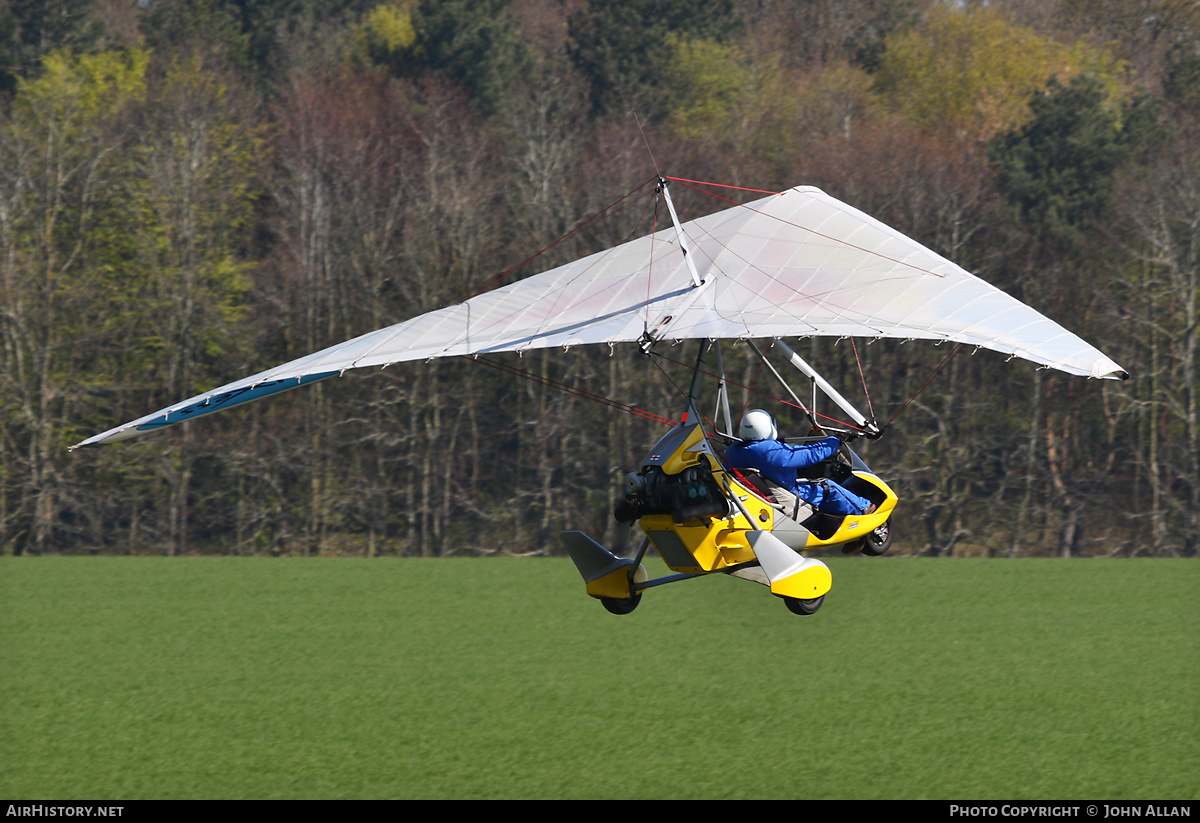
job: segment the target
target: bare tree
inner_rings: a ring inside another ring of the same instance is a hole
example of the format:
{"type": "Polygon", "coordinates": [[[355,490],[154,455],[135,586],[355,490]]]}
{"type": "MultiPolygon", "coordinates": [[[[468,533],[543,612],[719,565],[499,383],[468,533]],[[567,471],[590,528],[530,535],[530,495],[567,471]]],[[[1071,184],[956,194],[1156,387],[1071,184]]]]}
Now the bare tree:
{"type": "Polygon", "coordinates": [[[1185,123],[1177,141],[1160,153],[1150,169],[1140,169],[1129,177],[1121,211],[1130,230],[1129,252],[1140,264],[1131,269],[1123,310],[1135,320],[1146,378],[1141,396],[1133,386],[1124,394],[1127,402],[1138,405],[1148,426],[1143,443],[1145,466],[1151,492],[1151,510],[1155,552],[1176,552],[1165,544],[1167,533],[1164,523],[1165,515],[1180,525],[1171,542],[1185,555],[1194,555],[1200,547],[1200,412],[1197,395],[1197,348],[1200,342],[1197,311],[1200,294],[1200,171],[1200,133],[1192,123],[1185,123]]]}
{"type": "Polygon", "coordinates": [[[129,108],[143,93],[144,54],[132,50],[129,54],[75,58],[63,52],[47,56],[43,77],[22,85],[0,138],[0,330],[3,342],[0,382],[3,467],[0,529],[15,551],[45,551],[56,546],[55,532],[64,525],[59,508],[71,485],[65,454],[72,420],[86,391],[91,356],[104,348],[95,344],[109,324],[101,318],[108,293],[92,254],[105,239],[94,234],[95,225],[125,161],[120,151],[129,144],[121,123],[129,108]]]}

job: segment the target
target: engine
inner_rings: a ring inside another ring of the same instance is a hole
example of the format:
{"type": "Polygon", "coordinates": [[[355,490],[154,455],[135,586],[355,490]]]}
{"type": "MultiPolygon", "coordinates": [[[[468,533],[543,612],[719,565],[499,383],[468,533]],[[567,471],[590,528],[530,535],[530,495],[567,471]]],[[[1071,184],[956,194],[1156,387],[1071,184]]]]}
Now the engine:
{"type": "Polygon", "coordinates": [[[639,473],[625,474],[623,497],[614,508],[614,516],[619,522],[628,523],[648,515],[670,515],[675,523],[686,523],[712,517],[727,517],[730,511],[730,504],[708,466],[703,462],[673,475],[667,474],[658,466],[647,466],[639,473]]]}

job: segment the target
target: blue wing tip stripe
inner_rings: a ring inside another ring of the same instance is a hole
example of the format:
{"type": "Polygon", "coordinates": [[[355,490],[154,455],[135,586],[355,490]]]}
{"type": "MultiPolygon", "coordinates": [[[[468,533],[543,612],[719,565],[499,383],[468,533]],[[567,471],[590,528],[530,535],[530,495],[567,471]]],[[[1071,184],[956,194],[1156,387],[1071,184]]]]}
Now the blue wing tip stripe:
{"type": "Polygon", "coordinates": [[[334,376],[338,376],[339,370],[295,377],[289,377],[260,383],[235,389],[221,394],[208,396],[184,407],[172,410],[163,415],[137,426],[137,431],[151,431],[214,412],[222,410],[334,376]]]}

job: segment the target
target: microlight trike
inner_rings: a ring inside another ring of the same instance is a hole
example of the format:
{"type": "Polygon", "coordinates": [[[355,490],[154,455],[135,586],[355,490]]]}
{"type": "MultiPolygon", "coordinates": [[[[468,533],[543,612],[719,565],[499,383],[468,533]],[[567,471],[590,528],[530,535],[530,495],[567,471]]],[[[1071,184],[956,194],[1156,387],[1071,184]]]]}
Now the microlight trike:
{"type": "MultiPolygon", "coordinates": [[[[453,356],[478,358],[499,352],[623,343],[644,354],[684,341],[762,341],[815,337],[926,340],[986,348],[1084,377],[1118,379],[1128,376],[1118,364],[1063,327],[896,230],[815,188],[801,186],[680,222],[668,185],[698,186],[692,181],[657,176],[638,188],[653,194],[656,219],[665,206],[663,229],[222,386],[84,440],[78,447],[113,442],[358,369],[453,356]]],[[[796,612],[812,612],[831,586],[828,568],[803,552],[823,546],[855,546],[868,553],[885,548],[895,494],[848,451],[826,469],[875,501],[874,513],[832,524],[814,514],[795,520],[767,504],[751,478],[729,471],[718,451],[733,431],[705,430],[697,411],[695,380],[683,420],[652,449],[631,479],[626,502],[648,541],[681,576],[719,572],[764,582],[796,612]]],[[[584,576],[586,590],[613,611],[631,612],[646,588],[668,582],[642,580],[639,558],[619,558],[582,534],[568,533],[563,540],[584,576]]],[[[788,358],[836,402],[836,392],[796,356],[788,358]]],[[[851,416],[859,432],[879,434],[872,421],[851,416]]]]}

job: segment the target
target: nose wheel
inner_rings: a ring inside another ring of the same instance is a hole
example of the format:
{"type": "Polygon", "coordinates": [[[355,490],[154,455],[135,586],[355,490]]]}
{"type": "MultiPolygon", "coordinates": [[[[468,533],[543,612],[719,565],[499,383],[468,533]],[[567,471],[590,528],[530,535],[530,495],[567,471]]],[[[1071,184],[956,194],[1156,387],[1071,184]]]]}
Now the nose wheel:
{"type": "Polygon", "coordinates": [[[880,556],[887,552],[892,544],[893,534],[889,521],[886,521],[868,534],[862,547],[862,553],[871,556],[880,556]]]}
{"type": "Polygon", "coordinates": [[[879,556],[884,554],[891,548],[893,537],[890,521],[886,521],[866,536],[845,545],[842,549],[843,554],[849,555],[860,553],[869,556],[879,556]]]}
{"type": "Polygon", "coordinates": [[[788,609],[793,613],[799,615],[810,615],[815,613],[823,603],[824,595],[820,597],[812,599],[802,599],[787,597],[783,598],[788,609]]]}

